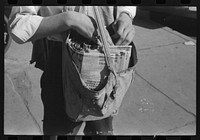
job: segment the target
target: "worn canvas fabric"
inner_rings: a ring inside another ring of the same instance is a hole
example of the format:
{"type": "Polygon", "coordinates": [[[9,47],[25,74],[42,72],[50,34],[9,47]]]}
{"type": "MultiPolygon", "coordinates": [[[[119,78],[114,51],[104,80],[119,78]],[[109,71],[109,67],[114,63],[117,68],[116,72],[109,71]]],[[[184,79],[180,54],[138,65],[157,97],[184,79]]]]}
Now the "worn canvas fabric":
{"type": "MultiPolygon", "coordinates": [[[[89,89],[86,84],[72,56],[72,51],[75,53],[72,49],[72,44],[64,43],[62,47],[62,65],[63,69],[62,73],[63,77],[63,88],[65,100],[66,113],[72,120],[77,121],[88,121],[99,120],[107,117],[112,115],[116,115],[124,97],[132,81],[134,74],[135,69],[135,65],[137,61],[137,56],[134,44],[132,43],[131,55],[128,67],[124,70],[114,73],[107,69],[109,72],[104,74],[107,76],[105,84],[98,89],[97,90],[89,89]]],[[[81,36],[75,33],[77,39],[81,40],[81,36]]],[[[91,68],[93,64],[94,65],[91,60],[91,68]]]]}

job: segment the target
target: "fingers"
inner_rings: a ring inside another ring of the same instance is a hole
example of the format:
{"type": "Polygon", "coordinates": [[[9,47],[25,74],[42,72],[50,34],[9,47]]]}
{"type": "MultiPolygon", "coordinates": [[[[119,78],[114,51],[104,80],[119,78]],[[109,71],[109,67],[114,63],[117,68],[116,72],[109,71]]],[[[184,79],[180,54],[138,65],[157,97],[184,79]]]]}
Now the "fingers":
{"type": "Polygon", "coordinates": [[[120,44],[123,45],[129,45],[133,40],[134,35],[133,32],[129,32],[126,37],[126,39],[120,44]]]}
{"type": "Polygon", "coordinates": [[[135,34],[134,26],[133,26],[131,22],[131,24],[122,20],[117,20],[113,23],[112,27],[115,33],[112,37],[114,41],[115,45],[125,45],[130,44],[133,39],[133,38],[135,34]]]}
{"type": "Polygon", "coordinates": [[[116,43],[116,45],[126,45],[127,42],[128,44],[128,42],[127,38],[126,38],[130,31],[131,30],[127,27],[126,27],[123,32],[120,36],[120,37],[116,43]]]}
{"type": "Polygon", "coordinates": [[[126,45],[130,44],[133,40],[135,33],[135,31],[133,27],[132,29],[127,31],[129,32],[127,33],[125,38],[123,42],[122,41],[121,45],[126,45]]]}
{"type": "Polygon", "coordinates": [[[98,37],[98,33],[97,30],[95,30],[92,35],[92,36],[88,38],[90,39],[94,42],[97,43],[98,42],[97,38],[98,39],[97,35],[98,37]]]}
{"type": "Polygon", "coordinates": [[[74,23],[72,27],[71,28],[75,30],[80,34],[85,37],[92,40],[95,40],[95,36],[96,37],[98,33],[97,32],[97,26],[95,20],[93,18],[83,14],[78,13],[76,16],[77,16],[76,20],[72,23],[74,23]]]}
{"type": "Polygon", "coordinates": [[[135,32],[135,31],[132,25],[130,26],[126,26],[125,29],[124,29],[122,34],[120,35],[118,36],[120,36],[117,41],[116,44],[117,45],[126,45],[130,44],[133,39],[135,32]]]}
{"type": "Polygon", "coordinates": [[[121,37],[121,36],[123,32],[125,27],[126,27],[122,22],[118,21],[117,21],[113,23],[112,26],[113,29],[115,33],[112,37],[116,39],[121,37]]]}

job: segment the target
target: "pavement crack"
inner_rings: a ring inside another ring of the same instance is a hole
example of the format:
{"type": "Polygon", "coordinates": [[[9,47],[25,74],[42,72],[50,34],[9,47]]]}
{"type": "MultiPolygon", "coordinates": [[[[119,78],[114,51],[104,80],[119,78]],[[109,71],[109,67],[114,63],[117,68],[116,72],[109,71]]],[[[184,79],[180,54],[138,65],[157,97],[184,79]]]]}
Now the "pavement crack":
{"type": "Polygon", "coordinates": [[[24,103],[27,109],[27,110],[31,116],[34,122],[42,134],[42,131],[39,124],[32,113],[29,107],[28,102],[24,100],[24,103]]]}
{"type": "Polygon", "coordinates": [[[136,71],[135,72],[136,76],[137,75],[146,82],[148,83],[146,84],[148,84],[152,87],[158,91],[166,97],[175,104],[186,112],[191,115],[196,119],[196,115],[190,111],[188,110],[178,103],[173,99],[167,95],[162,91],[148,81],[144,78],[136,71]]]}
{"type": "Polygon", "coordinates": [[[175,127],[167,130],[167,131],[164,132],[164,131],[158,133],[164,133],[176,130],[177,129],[179,129],[185,127],[189,125],[192,125],[196,123],[196,120],[193,120],[193,121],[185,123],[184,125],[178,127],[178,126],[175,127]]]}
{"type": "Polygon", "coordinates": [[[160,45],[152,47],[146,48],[137,49],[137,51],[139,51],[150,50],[151,49],[163,47],[175,45],[176,45],[184,42],[175,42],[177,43],[172,43],[164,45],[160,45]]]}
{"type": "Polygon", "coordinates": [[[11,83],[13,91],[18,95],[19,95],[19,96],[22,100],[24,105],[25,105],[26,108],[34,123],[37,127],[42,134],[42,131],[39,124],[32,113],[29,107],[28,101],[24,98],[23,99],[22,95],[17,92],[11,77],[7,74],[6,74],[11,83]]]}

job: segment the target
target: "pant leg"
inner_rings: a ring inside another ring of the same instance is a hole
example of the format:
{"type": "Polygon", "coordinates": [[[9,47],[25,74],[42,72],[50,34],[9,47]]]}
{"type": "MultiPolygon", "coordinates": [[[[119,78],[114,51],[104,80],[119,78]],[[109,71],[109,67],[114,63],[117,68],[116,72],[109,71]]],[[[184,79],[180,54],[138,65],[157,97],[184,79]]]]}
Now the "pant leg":
{"type": "Polygon", "coordinates": [[[62,76],[62,43],[58,43],[53,41],[48,41],[48,46],[49,50],[46,68],[41,78],[41,97],[44,107],[43,129],[44,134],[47,135],[64,135],[70,133],[72,133],[74,128],[81,123],[75,123],[70,120],[65,112],[65,102],[63,93],[62,76]]]}
{"type": "Polygon", "coordinates": [[[65,112],[64,105],[64,103],[61,98],[59,98],[60,95],[56,96],[58,97],[50,96],[50,94],[59,94],[60,90],[60,87],[51,85],[51,86],[55,88],[42,89],[42,94],[45,94],[49,96],[47,97],[43,95],[44,110],[43,127],[43,133],[46,135],[63,135],[67,134],[72,133],[74,128],[78,125],[78,123],[72,122],[68,117],[65,112]]]}
{"type": "Polygon", "coordinates": [[[84,134],[87,135],[113,135],[113,127],[112,125],[113,117],[109,117],[101,120],[94,121],[90,121],[86,122],[86,125],[84,130],[84,134]]]}

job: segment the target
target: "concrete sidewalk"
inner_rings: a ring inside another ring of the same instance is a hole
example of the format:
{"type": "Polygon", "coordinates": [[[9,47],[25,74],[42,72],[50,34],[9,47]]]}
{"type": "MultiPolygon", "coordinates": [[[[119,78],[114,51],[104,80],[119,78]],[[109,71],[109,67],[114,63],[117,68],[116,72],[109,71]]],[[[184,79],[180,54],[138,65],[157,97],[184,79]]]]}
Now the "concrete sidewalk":
{"type": "MultiPolygon", "coordinates": [[[[114,120],[114,133],[117,135],[180,135],[194,135],[196,130],[196,45],[184,45],[190,41],[194,42],[196,41],[167,27],[164,27],[151,21],[147,18],[139,18],[135,20],[136,28],[136,35],[134,41],[138,51],[138,56],[139,60],[137,66],[135,80],[129,89],[124,99],[118,115],[114,120]]],[[[24,134],[38,135],[42,134],[42,124],[43,108],[40,96],[40,77],[43,72],[35,68],[29,62],[31,56],[32,44],[28,43],[21,45],[12,42],[11,46],[5,56],[5,90],[4,129],[5,134],[24,134]]]]}
{"type": "Polygon", "coordinates": [[[139,60],[137,66],[135,80],[133,84],[130,88],[123,102],[122,106],[118,115],[115,119],[114,128],[116,134],[123,135],[163,135],[194,135],[196,130],[196,45],[184,45],[190,41],[195,44],[196,44],[196,41],[167,27],[164,27],[151,21],[147,18],[143,18],[135,20],[136,28],[135,44],[138,51],[138,58],[139,60]]]}

